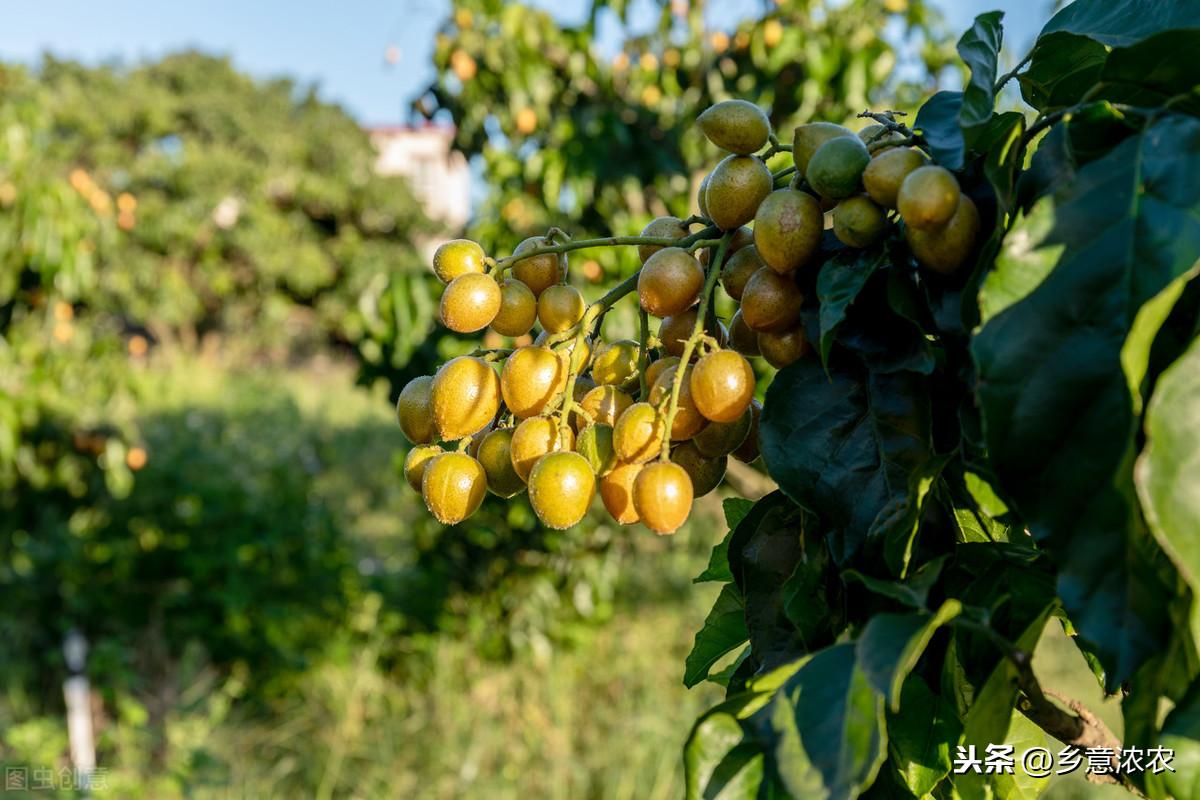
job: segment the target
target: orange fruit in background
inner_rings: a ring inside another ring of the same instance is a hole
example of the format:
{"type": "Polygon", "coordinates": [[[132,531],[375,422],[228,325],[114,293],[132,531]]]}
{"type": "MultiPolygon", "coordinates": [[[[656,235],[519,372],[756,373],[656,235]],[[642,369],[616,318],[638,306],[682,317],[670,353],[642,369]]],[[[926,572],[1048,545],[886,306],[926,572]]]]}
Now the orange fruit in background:
{"type": "Polygon", "coordinates": [[[762,356],[769,364],[777,369],[781,369],[803,357],[808,351],[808,343],[802,327],[798,327],[782,332],[759,332],[757,341],[759,350],[762,356]]]}
{"type": "Polygon", "coordinates": [[[949,222],[959,205],[962,196],[958,182],[952,173],[940,166],[928,165],[913,170],[905,177],[897,195],[897,209],[908,228],[927,230],[937,228],[949,222]]]}

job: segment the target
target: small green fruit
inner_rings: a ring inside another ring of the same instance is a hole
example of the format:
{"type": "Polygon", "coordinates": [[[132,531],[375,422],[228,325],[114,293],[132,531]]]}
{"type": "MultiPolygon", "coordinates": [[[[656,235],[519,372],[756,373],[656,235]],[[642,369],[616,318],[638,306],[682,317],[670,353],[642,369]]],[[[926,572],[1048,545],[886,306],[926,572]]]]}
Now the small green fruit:
{"type": "Polygon", "coordinates": [[[720,102],[710,107],[698,117],[697,123],[707,138],[718,147],[739,155],[747,155],[758,151],[766,145],[770,132],[770,124],[766,115],[759,107],[745,100],[736,99],[720,102]]]}
{"type": "Polygon", "coordinates": [[[805,174],[809,184],[822,197],[836,199],[852,196],[862,190],[861,183],[862,175],[871,158],[866,146],[856,136],[832,138],[820,146],[809,161],[805,174]]]}

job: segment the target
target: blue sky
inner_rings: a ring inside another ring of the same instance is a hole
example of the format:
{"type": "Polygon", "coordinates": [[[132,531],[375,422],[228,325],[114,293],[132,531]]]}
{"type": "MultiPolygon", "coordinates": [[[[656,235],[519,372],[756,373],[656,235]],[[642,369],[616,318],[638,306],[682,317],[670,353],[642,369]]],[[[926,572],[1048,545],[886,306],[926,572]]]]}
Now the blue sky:
{"type": "MultiPolygon", "coordinates": [[[[161,0],[38,0],[21,4],[20,14],[8,14],[0,28],[0,59],[34,63],[44,51],[92,62],[115,58],[129,62],[190,46],[231,55],[238,66],[260,76],[293,75],[301,81],[319,83],[323,97],[341,103],[364,124],[400,122],[408,100],[428,81],[432,36],[451,6],[447,0],[350,0],[340,3],[293,0],[208,0],[204,3],[161,0]],[[396,65],[387,65],[383,56],[390,45],[398,47],[402,56],[396,65]]],[[[936,0],[955,31],[965,28],[976,13],[993,9],[1004,9],[1010,63],[1023,54],[1049,13],[1052,0],[936,0]]],[[[730,20],[746,7],[758,8],[760,3],[743,0],[709,0],[713,18],[730,20]]],[[[586,0],[553,0],[552,6],[566,19],[579,19],[586,0]]]]}

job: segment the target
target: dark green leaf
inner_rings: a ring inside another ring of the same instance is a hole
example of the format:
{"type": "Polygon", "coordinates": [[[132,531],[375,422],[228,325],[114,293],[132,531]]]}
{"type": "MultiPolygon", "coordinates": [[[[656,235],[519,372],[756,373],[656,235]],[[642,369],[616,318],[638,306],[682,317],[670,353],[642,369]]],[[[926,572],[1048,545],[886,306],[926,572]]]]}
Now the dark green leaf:
{"type": "Polygon", "coordinates": [[[730,497],[723,500],[723,508],[727,525],[729,530],[724,538],[713,547],[708,566],[693,582],[698,583],[710,581],[726,582],[734,580],[728,565],[727,551],[730,539],[733,531],[754,505],[753,501],[742,498],[730,497]]]}
{"type": "Polygon", "coordinates": [[[915,609],[925,610],[929,591],[939,576],[948,556],[943,555],[923,565],[911,577],[904,581],[886,581],[861,573],[856,570],[844,570],[841,574],[844,580],[857,582],[874,593],[891,599],[915,609]]]}
{"type": "Polygon", "coordinates": [[[742,598],[736,586],[731,583],[723,587],[701,630],[696,634],[693,647],[685,662],[684,685],[690,688],[701,682],[707,677],[712,666],[723,656],[747,641],[748,637],[742,598]]]}
{"type": "Polygon", "coordinates": [[[958,41],[957,50],[963,61],[970,70],[970,77],[962,94],[959,120],[963,129],[969,131],[988,122],[992,115],[995,103],[994,87],[997,79],[997,65],[1003,37],[1001,21],[1004,15],[1002,11],[992,11],[977,16],[972,25],[958,41]]]}
{"type": "Polygon", "coordinates": [[[960,614],[961,605],[957,600],[951,599],[946,601],[936,613],[878,614],[871,618],[857,641],[858,664],[871,686],[887,700],[892,711],[900,708],[902,683],[914,667],[937,629],[960,614]]]}
{"type": "MultiPolygon", "coordinates": [[[[1099,79],[1106,85],[1101,96],[1110,101],[1141,106],[1156,107],[1173,97],[1191,92],[1200,84],[1200,62],[1192,55],[1200,50],[1200,21],[1194,21],[1195,28],[1184,30],[1169,30],[1149,37],[1129,47],[1113,50],[1103,68],[1099,79]]],[[[1196,114],[1200,99],[1193,96],[1189,101],[1176,105],[1181,109],[1196,114]]]]}
{"type": "Polygon", "coordinates": [[[734,675],[738,672],[751,656],[751,649],[748,645],[740,652],[736,658],[719,671],[709,673],[706,679],[710,682],[723,687],[729,687],[734,675]]]}
{"type": "Polygon", "coordinates": [[[932,96],[919,110],[914,125],[916,131],[922,134],[936,162],[950,170],[960,170],[964,162],[965,142],[959,120],[959,116],[963,105],[961,92],[941,91],[932,96]]]}
{"type": "Polygon", "coordinates": [[[1076,103],[1094,86],[1103,68],[1108,52],[1104,45],[1087,37],[1063,32],[1042,35],[1035,47],[1034,56],[1028,68],[1018,76],[1024,99],[1035,108],[1044,111],[1056,109],[1076,103]]]}
{"type": "Polygon", "coordinates": [[[763,457],[782,490],[805,507],[816,511],[826,528],[835,562],[843,563],[869,539],[879,540],[908,524],[906,510],[918,501],[910,477],[924,468],[931,458],[928,392],[924,377],[908,372],[860,377],[836,368],[828,378],[819,364],[801,360],[778,373],[767,395],[761,427],[763,457]]]}
{"type": "Polygon", "coordinates": [[[961,732],[961,723],[952,705],[931,691],[925,681],[916,675],[909,675],[903,685],[898,712],[888,712],[887,718],[890,764],[900,781],[917,797],[924,797],[948,774],[952,764],[951,756],[953,747],[961,732]]]}
{"type": "Polygon", "coordinates": [[[1173,0],[1167,3],[1156,0],[1077,0],[1061,10],[1043,28],[1038,40],[1050,33],[1062,31],[1086,36],[1112,48],[1126,47],[1162,31],[1177,28],[1196,28],[1200,22],[1200,0],[1173,0]]]}
{"type": "Polygon", "coordinates": [[[1193,683],[1183,700],[1173,709],[1164,722],[1159,741],[1160,746],[1174,750],[1173,772],[1162,775],[1167,790],[1178,800],[1197,800],[1200,796],[1200,681],[1193,683]]]}
{"type": "Polygon", "coordinates": [[[1121,682],[1164,641],[1163,590],[1144,556],[1145,542],[1137,529],[1129,453],[1134,446],[1135,412],[1153,334],[1168,309],[1142,316],[1146,304],[1193,268],[1200,248],[1200,121],[1171,116],[1123,142],[1105,156],[1083,166],[1056,197],[1056,225],[1044,243],[1065,248],[1054,270],[1029,294],[992,318],[975,338],[972,348],[979,374],[979,392],[991,458],[1006,496],[1012,498],[1032,533],[1054,553],[1060,562],[1059,592],[1080,633],[1103,660],[1111,683],[1121,682]]]}
{"type": "Polygon", "coordinates": [[[1055,221],[1053,197],[1042,197],[1029,212],[1021,214],[1004,240],[994,266],[987,274],[980,289],[979,299],[981,322],[985,323],[1007,308],[1023,299],[1041,284],[1056,265],[1062,252],[1062,245],[1051,246],[1044,244],[1053,227],[1055,221]]]}
{"type": "Polygon", "coordinates": [[[745,737],[740,719],[753,704],[753,697],[741,696],[725,702],[706,712],[695,724],[684,747],[686,797],[690,800],[752,800],[757,797],[763,774],[763,755],[755,743],[745,737]]]}
{"type": "Polygon", "coordinates": [[[822,265],[817,282],[817,291],[820,302],[820,355],[823,364],[827,364],[837,330],[845,318],[849,306],[855,299],[876,270],[886,262],[885,251],[881,248],[864,251],[848,250],[840,252],[822,265]]]}

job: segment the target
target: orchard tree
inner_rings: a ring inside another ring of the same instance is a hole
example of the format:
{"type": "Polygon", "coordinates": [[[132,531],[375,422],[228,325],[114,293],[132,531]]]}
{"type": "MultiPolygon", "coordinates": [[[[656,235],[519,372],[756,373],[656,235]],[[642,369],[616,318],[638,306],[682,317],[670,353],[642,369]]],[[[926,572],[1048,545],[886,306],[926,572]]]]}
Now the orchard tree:
{"type": "Polygon", "coordinates": [[[688,797],[1030,797],[1044,790],[1052,772],[1075,767],[1091,781],[1155,798],[1196,798],[1200,742],[1196,606],[1200,486],[1196,425],[1200,415],[1200,94],[1200,8],[1193,2],[1079,0],[1052,17],[1016,69],[1000,75],[1001,13],[981,14],[957,44],[969,74],[962,91],[938,91],[911,119],[887,109],[864,111],[861,131],[815,120],[783,132],[753,98],[718,101],[690,122],[727,155],[704,177],[696,213],[658,217],[641,234],[578,238],[555,226],[498,259],[470,240],[446,244],[435,257],[443,323],[463,335],[491,328],[512,336],[542,331],[531,345],[476,350],[405,386],[397,406],[401,427],[413,444],[404,472],[437,520],[450,525],[471,516],[488,491],[505,498],[524,492],[544,526],[567,529],[580,521],[597,492],[613,520],[671,534],[685,521],[692,500],[719,484],[729,458],[761,462],[780,488],[757,501],[726,500],[729,531],[697,580],[721,583],[720,593],[684,667],[686,685],[715,680],[728,694],[693,727],[684,751],[688,797]],[[589,305],[568,282],[571,252],[607,247],[635,247],[640,269],[589,305]],[[1046,686],[1033,660],[1050,641],[1065,645],[1083,668],[1090,690],[1120,707],[1120,735],[1080,698],[1046,686]],[[641,325],[638,340],[606,340],[604,322],[613,306],[636,295],[641,325]],[[1014,79],[1032,112],[996,111],[998,93],[1014,79]],[[751,358],[768,364],[760,410],[751,358]],[[997,748],[1012,747],[1013,770],[995,769],[997,748]],[[1023,757],[1039,747],[1057,759],[1050,769],[1023,757]],[[737,312],[717,320],[718,284],[737,312]]]}

